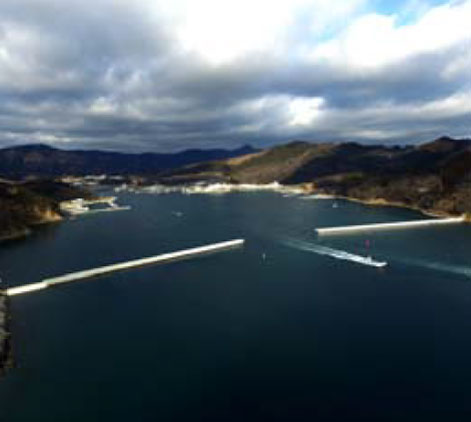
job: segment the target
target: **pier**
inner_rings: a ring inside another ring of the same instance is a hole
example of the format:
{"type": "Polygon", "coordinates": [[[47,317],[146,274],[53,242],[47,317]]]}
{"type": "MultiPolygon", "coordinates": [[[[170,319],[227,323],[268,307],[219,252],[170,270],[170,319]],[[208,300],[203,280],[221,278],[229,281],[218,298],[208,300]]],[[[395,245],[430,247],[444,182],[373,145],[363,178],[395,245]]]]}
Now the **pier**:
{"type": "Polygon", "coordinates": [[[346,234],[367,231],[385,230],[392,229],[411,228],[429,226],[459,223],[463,223],[465,220],[465,216],[458,217],[437,219],[431,219],[411,221],[402,222],[382,223],[373,224],[355,225],[338,227],[320,228],[314,229],[318,235],[325,235],[346,234]]]}
{"type": "Polygon", "coordinates": [[[102,212],[117,211],[124,210],[128,210],[131,208],[128,206],[119,206],[115,203],[117,198],[113,196],[107,197],[101,197],[94,199],[89,199],[77,198],[72,200],[64,201],[59,204],[60,209],[63,213],[71,216],[88,214],[102,212]],[[96,204],[105,204],[109,207],[105,208],[95,209],[90,209],[90,205],[94,205],[96,204]]]}
{"type": "Polygon", "coordinates": [[[227,241],[178,251],[134,260],[71,273],[56,277],[48,278],[38,282],[24,285],[7,288],[4,292],[7,296],[14,296],[41,290],[61,284],[82,280],[106,274],[152,264],[163,263],[175,260],[185,259],[196,256],[230,249],[242,246],[245,242],[244,238],[227,241]]]}

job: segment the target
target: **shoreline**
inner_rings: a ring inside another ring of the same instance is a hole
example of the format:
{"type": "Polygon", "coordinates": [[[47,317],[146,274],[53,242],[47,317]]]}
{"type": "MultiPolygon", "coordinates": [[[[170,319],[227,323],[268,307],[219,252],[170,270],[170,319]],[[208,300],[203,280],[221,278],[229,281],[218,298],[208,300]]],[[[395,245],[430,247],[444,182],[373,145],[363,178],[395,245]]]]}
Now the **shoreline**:
{"type": "Polygon", "coordinates": [[[425,216],[437,218],[450,218],[465,215],[465,222],[471,222],[471,216],[468,216],[469,213],[454,213],[437,209],[424,209],[412,204],[407,204],[402,202],[392,201],[380,197],[368,199],[363,199],[356,197],[336,194],[320,189],[314,188],[311,182],[306,182],[290,185],[285,185],[274,182],[262,184],[234,183],[224,182],[208,183],[204,183],[200,182],[189,184],[183,183],[170,186],[158,183],[143,187],[129,186],[125,184],[115,188],[115,192],[126,191],[137,193],[164,194],[171,193],[194,194],[225,194],[237,192],[245,192],[268,191],[277,192],[283,194],[316,195],[322,196],[326,198],[339,199],[360,203],[365,205],[374,206],[393,207],[407,209],[419,212],[425,216]]]}
{"type": "Polygon", "coordinates": [[[0,234],[0,243],[15,240],[22,239],[31,236],[34,232],[35,227],[38,226],[62,222],[65,219],[59,214],[52,216],[46,217],[38,221],[30,223],[29,225],[25,225],[24,227],[13,230],[4,234],[0,234]]]}
{"type": "Polygon", "coordinates": [[[336,199],[341,199],[366,205],[381,207],[391,207],[407,209],[419,212],[426,216],[438,218],[446,218],[459,217],[461,214],[448,213],[444,211],[434,210],[436,211],[426,210],[416,206],[403,203],[400,202],[388,201],[383,198],[369,199],[363,199],[352,197],[345,196],[341,195],[328,195],[336,199]]]}
{"type": "Polygon", "coordinates": [[[1,234],[0,237],[0,243],[3,242],[20,239],[30,236],[33,232],[30,228],[26,228],[16,230],[8,233],[9,234],[1,234]]]}

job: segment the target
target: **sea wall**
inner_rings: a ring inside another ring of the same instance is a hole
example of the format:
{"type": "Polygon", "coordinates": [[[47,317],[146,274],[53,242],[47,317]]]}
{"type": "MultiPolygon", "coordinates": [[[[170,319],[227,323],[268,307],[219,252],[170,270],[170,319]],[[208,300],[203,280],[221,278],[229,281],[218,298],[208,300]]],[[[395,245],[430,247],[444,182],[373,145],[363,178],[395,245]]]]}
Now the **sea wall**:
{"type": "Polygon", "coordinates": [[[361,232],[366,231],[387,230],[391,229],[408,228],[438,225],[457,223],[463,223],[465,220],[464,216],[459,217],[439,219],[408,221],[401,222],[383,223],[356,225],[322,228],[317,228],[316,231],[318,235],[322,235],[339,234],[361,232]]]}
{"type": "Polygon", "coordinates": [[[304,184],[294,185],[282,185],[276,182],[265,184],[254,184],[228,183],[222,182],[212,183],[198,182],[200,183],[166,185],[160,184],[156,184],[145,186],[136,186],[124,184],[115,188],[116,192],[126,191],[139,193],[158,194],[180,193],[185,194],[224,194],[236,192],[252,192],[267,191],[276,192],[284,194],[301,194],[309,192],[308,185],[304,184]]]}
{"type": "Polygon", "coordinates": [[[24,285],[7,288],[4,293],[8,296],[13,296],[31,292],[41,290],[64,283],[68,283],[128,269],[152,264],[165,263],[176,260],[184,259],[209,253],[213,253],[242,246],[246,240],[242,239],[236,239],[234,240],[226,241],[178,251],[163,254],[104,266],[92,269],[75,272],[56,277],[48,278],[41,281],[24,285]]]}

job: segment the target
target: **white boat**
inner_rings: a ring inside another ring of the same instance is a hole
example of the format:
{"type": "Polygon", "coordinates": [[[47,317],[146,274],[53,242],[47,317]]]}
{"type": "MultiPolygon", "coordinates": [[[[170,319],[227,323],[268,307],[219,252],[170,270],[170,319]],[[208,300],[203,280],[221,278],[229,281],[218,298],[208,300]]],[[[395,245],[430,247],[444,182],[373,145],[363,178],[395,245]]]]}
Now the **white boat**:
{"type": "Polygon", "coordinates": [[[387,262],[385,261],[376,261],[370,256],[366,257],[358,256],[358,262],[368,265],[380,268],[383,267],[387,266],[387,262]]]}
{"type": "Polygon", "coordinates": [[[323,255],[338,259],[357,263],[378,268],[384,267],[388,265],[388,263],[384,261],[378,261],[374,259],[368,254],[365,256],[355,254],[342,250],[335,249],[325,246],[318,244],[297,240],[293,240],[287,239],[284,243],[290,246],[303,250],[316,253],[316,254],[323,255]]]}
{"type": "Polygon", "coordinates": [[[378,261],[374,260],[371,256],[364,256],[353,254],[343,251],[337,251],[334,256],[339,259],[347,260],[369,266],[380,268],[387,266],[387,261],[378,261]]]}

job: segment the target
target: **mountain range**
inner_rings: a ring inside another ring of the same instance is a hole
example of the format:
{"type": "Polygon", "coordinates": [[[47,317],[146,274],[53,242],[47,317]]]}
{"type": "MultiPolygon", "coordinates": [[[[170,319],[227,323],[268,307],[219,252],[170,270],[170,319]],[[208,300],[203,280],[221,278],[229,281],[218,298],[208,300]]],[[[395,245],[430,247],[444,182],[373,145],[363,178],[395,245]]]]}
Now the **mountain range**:
{"type": "Polygon", "coordinates": [[[415,146],[401,146],[363,145],[355,143],[327,143],[315,144],[298,141],[234,158],[190,165],[183,168],[170,170],[160,175],[160,180],[165,183],[181,183],[202,180],[235,183],[268,183],[276,181],[286,185],[303,183],[309,185],[309,189],[314,192],[346,197],[372,203],[385,203],[416,208],[427,212],[439,214],[458,214],[471,212],[471,140],[442,137],[433,141],[415,146]]]}
{"type": "Polygon", "coordinates": [[[89,150],[64,150],[41,144],[34,144],[0,149],[0,176],[9,179],[19,179],[32,176],[45,177],[52,177],[68,175],[107,174],[119,175],[128,174],[155,174],[168,169],[175,168],[198,162],[224,159],[254,152],[257,150],[247,145],[234,150],[216,149],[201,150],[197,149],[191,149],[176,153],[163,154],[159,153],[128,154],[124,153],[89,150]]]}
{"type": "Polygon", "coordinates": [[[471,214],[471,140],[443,137],[418,146],[401,146],[363,145],[355,143],[312,143],[297,141],[263,150],[257,150],[248,146],[233,150],[190,150],[175,154],[129,154],[95,151],[64,151],[42,145],[31,145],[0,150],[0,175],[6,178],[23,180],[0,180],[0,238],[15,237],[29,232],[32,225],[60,219],[59,202],[66,199],[86,196],[87,192],[54,179],[67,175],[107,174],[124,176],[125,180],[148,184],[156,183],[177,184],[200,182],[251,183],[262,184],[276,181],[286,185],[303,184],[307,192],[327,194],[371,203],[411,207],[429,213],[445,215],[471,214]]]}

